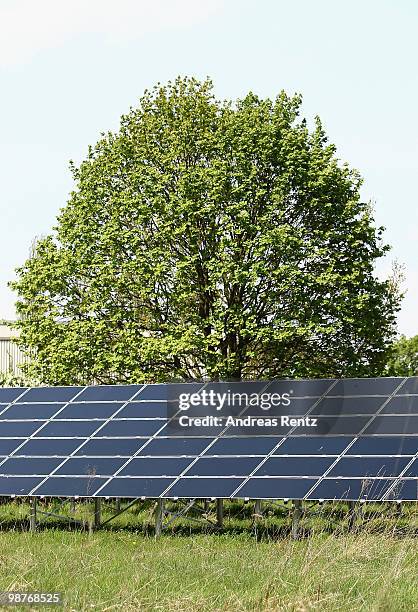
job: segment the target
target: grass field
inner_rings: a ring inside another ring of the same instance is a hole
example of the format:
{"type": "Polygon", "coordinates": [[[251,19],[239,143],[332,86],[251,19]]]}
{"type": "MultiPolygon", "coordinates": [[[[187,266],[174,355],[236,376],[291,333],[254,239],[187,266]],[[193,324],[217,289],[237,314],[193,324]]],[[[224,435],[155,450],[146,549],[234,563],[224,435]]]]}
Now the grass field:
{"type": "MultiPolygon", "coordinates": [[[[301,537],[297,542],[289,539],[290,509],[280,504],[265,508],[265,517],[254,524],[251,505],[229,504],[226,508],[225,526],[222,532],[202,523],[179,519],[173,522],[160,539],[154,539],[152,528],[152,504],[148,503],[142,508],[133,508],[97,532],[71,530],[65,522],[50,518],[34,535],[27,531],[28,507],[24,504],[7,504],[0,507],[0,590],[57,591],[63,593],[65,610],[80,610],[237,611],[243,610],[268,611],[409,611],[418,610],[417,506],[404,508],[403,517],[397,517],[391,509],[372,506],[365,508],[357,529],[348,534],[344,506],[329,504],[320,509],[312,507],[303,519],[301,537]]],[[[92,506],[80,505],[75,515],[91,525],[92,506]]],[[[103,519],[110,515],[110,510],[104,508],[103,519]]],[[[45,510],[55,509],[50,504],[45,510]]]]}

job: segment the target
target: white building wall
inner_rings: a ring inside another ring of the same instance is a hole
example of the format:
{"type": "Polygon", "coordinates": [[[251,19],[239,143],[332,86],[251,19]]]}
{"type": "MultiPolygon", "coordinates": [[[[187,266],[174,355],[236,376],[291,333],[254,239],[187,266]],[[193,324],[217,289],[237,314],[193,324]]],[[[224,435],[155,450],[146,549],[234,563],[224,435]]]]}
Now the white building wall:
{"type": "Polygon", "coordinates": [[[27,359],[17,345],[12,339],[17,335],[15,330],[10,329],[7,325],[0,325],[0,373],[11,373],[16,375],[20,373],[19,365],[27,361],[27,359]]]}

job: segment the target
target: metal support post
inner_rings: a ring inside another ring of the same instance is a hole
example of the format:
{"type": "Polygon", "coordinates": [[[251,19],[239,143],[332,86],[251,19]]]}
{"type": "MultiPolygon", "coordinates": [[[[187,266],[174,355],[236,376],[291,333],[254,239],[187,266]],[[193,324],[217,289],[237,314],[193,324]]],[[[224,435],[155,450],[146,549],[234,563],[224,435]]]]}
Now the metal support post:
{"type": "Polygon", "coordinates": [[[302,514],[302,500],[293,500],[293,510],[292,523],[291,536],[293,540],[297,540],[299,537],[299,525],[302,514]]]}
{"type": "Polygon", "coordinates": [[[116,503],[116,511],[119,512],[120,512],[121,508],[121,499],[119,498],[117,498],[116,503]]]}
{"type": "Polygon", "coordinates": [[[223,503],[223,499],[217,499],[216,504],[216,506],[217,526],[221,528],[223,527],[224,509],[223,503]]]}
{"type": "Polygon", "coordinates": [[[98,529],[100,527],[101,523],[101,499],[99,498],[95,498],[94,501],[94,529],[98,529]]]}
{"type": "Polygon", "coordinates": [[[35,497],[31,497],[30,504],[31,504],[30,511],[30,532],[35,532],[36,530],[37,518],[37,498],[35,497]]]}
{"type": "Polygon", "coordinates": [[[155,537],[159,537],[161,535],[163,526],[164,508],[164,500],[162,499],[158,499],[156,508],[155,513],[155,537]]]}
{"type": "Polygon", "coordinates": [[[349,501],[349,509],[348,526],[348,530],[349,532],[353,530],[355,526],[356,518],[357,518],[356,505],[354,501],[349,501]]]}
{"type": "Polygon", "coordinates": [[[257,499],[256,501],[255,499],[254,512],[254,517],[255,521],[256,521],[261,518],[262,512],[262,507],[261,500],[257,499]]]}

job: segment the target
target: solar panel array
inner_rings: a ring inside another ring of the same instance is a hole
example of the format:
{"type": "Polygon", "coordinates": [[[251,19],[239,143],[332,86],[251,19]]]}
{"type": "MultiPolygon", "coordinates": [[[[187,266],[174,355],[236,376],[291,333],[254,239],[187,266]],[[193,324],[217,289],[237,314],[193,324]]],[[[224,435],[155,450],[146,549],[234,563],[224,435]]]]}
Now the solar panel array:
{"type": "MultiPolygon", "coordinates": [[[[261,392],[291,392],[290,406],[273,409],[273,414],[316,417],[322,425],[316,434],[307,428],[289,425],[278,428],[254,427],[250,435],[245,427],[178,427],[178,406],[169,404],[180,393],[210,389],[215,383],[207,383],[74,387],[0,388],[0,496],[12,495],[147,498],[217,498],[346,500],[418,500],[418,378],[404,378],[275,381],[246,383],[223,383],[224,388],[261,392]]],[[[266,416],[260,408],[247,405],[243,410],[244,415],[266,416]]]]}

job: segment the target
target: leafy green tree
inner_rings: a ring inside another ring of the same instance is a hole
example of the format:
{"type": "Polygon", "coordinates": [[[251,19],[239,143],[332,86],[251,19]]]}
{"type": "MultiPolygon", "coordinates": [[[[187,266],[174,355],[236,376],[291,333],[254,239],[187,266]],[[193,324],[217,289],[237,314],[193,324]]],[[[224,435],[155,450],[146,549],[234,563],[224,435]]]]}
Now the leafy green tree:
{"type": "Polygon", "coordinates": [[[318,118],[312,131],[300,116],[301,98],[280,93],[275,100],[262,99],[251,93],[237,103],[216,101],[210,80],[181,79],[145,92],[138,106],[122,117],[119,133],[104,134],[78,169],[72,165],[75,187],[53,234],[38,241],[32,257],[19,269],[16,283],[22,344],[37,353],[29,372],[46,383],[152,381],[300,376],[375,375],[383,371],[394,332],[394,323],[400,297],[389,281],[379,281],[374,274],[374,264],[389,248],[382,243],[382,228],[375,228],[369,204],[361,202],[359,173],[339,163],[318,118]]]}
{"type": "Polygon", "coordinates": [[[388,362],[387,369],[387,374],[391,376],[418,376],[418,335],[409,338],[402,336],[394,343],[391,356],[388,362]]]}

